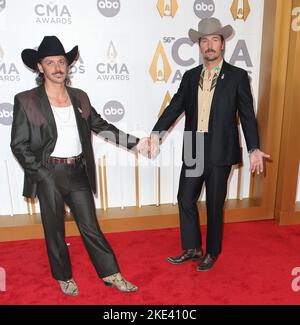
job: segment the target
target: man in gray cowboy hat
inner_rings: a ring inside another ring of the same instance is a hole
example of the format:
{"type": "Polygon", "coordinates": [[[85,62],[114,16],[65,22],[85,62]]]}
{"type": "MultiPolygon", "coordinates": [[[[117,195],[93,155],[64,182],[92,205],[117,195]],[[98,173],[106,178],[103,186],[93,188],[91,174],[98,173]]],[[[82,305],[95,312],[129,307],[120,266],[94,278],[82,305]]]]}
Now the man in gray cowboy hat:
{"type": "Polygon", "coordinates": [[[200,21],[197,31],[190,28],[189,37],[194,43],[198,43],[203,57],[203,64],[186,72],[183,76],[179,89],[155,125],[152,131],[149,150],[152,156],[158,155],[159,145],[164,134],[182,113],[185,113],[185,123],[183,160],[178,193],[178,201],[180,220],[181,239],[183,251],[181,255],[169,257],[168,261],[173,264],[180,264],[190,260],[200,260],[196,271],[206,271],[212,267],[221,251],[222,231],[222,212],[227,190],[227,182],[231,166],[241,161],[237,119],[239,113],[250,157],[250,171],[259,173],[263,172],[263,159],[269,157],[259,149],[259,139],[248,75],[246,71],[229,64],[222,58],[226,39],[232,35],[233,30],[230,25],[223,27],[217,18],[206,18],[200,21]],[[206,186],[207,226],[206,255],[203,254],[197,203],[204,181],[206,186]],[[193,173],[196,168],[197,172],[193,173]]]}
{"type": "Polygon", "coordinates": [[[69,66],[74,63],[79,54],[77,45],[70,52],[65,52],[64,47],[56,36],[45,36],[37,50],[25,49],[22,53],[22,59],[26,66],[38,73],[37,81],[39,86],[30,90],[15,95],[13,119],[11,135],[11,149],[24,170],[25,174],[23,196],[28,197],[38,197],[41,211],[41,215],[45,236],[48,256],[53,277],[58,281],[63,292],[68,295],[78,295],[78,288],[72,276],[71,264],[68,250],[65,240],[64,215],[64,201],[69,207],[74,217],[86,248],[97,272],[106,285],[115,287],[121,291],[136,291],[137,287],[124,279],[121,275],[116,258],[109,244],[101,231],[97,222],[92,191],[96,192],[95,165],[91,140],[91,131],[109,140],[132,151],[136,150],[139,139],[124,133],[105,121],[92,106],[87,95],[84,91],[67,86],[69,66]]]}

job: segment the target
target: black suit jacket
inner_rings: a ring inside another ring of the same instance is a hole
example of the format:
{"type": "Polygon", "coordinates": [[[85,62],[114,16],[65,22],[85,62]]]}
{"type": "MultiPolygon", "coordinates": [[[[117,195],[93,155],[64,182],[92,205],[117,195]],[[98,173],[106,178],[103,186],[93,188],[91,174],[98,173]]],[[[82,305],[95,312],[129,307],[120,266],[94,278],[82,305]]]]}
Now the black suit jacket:
{"type": "MultiPolygon", "coordinates": [[[[231,65],[224,61],[218,79],[212,102],[209,120],[209,148],[210,158],[213,163],[217,165],[232,165],[240,162],[241,158],[237,120],[237,112],[239,115],[245,137],[248,150],[252,149],[259,148],[259,140],[256,120],[253,108],[253,100],[251,92],[248,74],[245,70],[231,65]]],[[[173,97],[170,103],[156,123],[152,131],[167,131],[170,127],[181,114],[185,112],[185,131],[191,131],[194,139],[197,132],[198,118],[198,86],[203,64],[184,73],[179,89],[173,97]]],[[[195,156],[195,140],[191,145],[193,158],[195,156]]],[[[161,138],[164,136],[160,133],[161,138]]]]}
{"type": "MultiPolygon", "coordinates": [[[[52,170],[52,165],[48,163],[48,159],[55,147],[57,136],[57,132],[55,120],[53,114],[44,86],[40,86],[30,90],[20,93],[15,96],[12,128],[11,133],[11,148],[15,156],[23,168],[25,173],[23,195],[27,197],[35,197],[37,183],[50,174],[52,170]]],[[[127,148],[131,150],[136,146],[138,139],[121,131],[114,126],[106,122],[96,111],[92,106],[86,93],[79,89],[66,87],[73,106],[85,161],[85,166],[91,189],[96,193],[95,164],[91,139],[91,130],[108,140],[127,148]]]]}

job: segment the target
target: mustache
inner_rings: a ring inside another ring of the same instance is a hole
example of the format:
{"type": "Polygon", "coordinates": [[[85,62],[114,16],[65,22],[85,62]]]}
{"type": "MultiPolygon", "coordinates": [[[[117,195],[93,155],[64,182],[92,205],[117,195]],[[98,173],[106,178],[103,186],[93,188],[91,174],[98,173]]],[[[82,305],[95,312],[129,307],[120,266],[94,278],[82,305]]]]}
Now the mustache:
{"type": "Polygon", "coordinates": [[[63,72],[61,71],[57,71],[51,74],[54,75],[59,75],[57,74],[62,75],[63,75],[63,72]]]}
{"type": "Polygon", "coordinates": [[[204,52],[206,53],[216,53],[216,51],[212,49],[209,49],[204,52]]]}

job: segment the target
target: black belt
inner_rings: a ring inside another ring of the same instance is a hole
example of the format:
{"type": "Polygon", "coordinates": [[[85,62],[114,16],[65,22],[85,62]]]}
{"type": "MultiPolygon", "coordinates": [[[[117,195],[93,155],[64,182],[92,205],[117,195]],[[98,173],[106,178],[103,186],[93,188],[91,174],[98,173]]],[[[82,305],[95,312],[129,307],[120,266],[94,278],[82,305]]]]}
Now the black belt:
{"type": "Polygon", "coordinates": [[[81,161],[83,157],[81,153],[80,155],[71,157],[56,157],[50,156],[48,160],[50,163],[57,164],[62,164],[73,165],[81,161]]]}

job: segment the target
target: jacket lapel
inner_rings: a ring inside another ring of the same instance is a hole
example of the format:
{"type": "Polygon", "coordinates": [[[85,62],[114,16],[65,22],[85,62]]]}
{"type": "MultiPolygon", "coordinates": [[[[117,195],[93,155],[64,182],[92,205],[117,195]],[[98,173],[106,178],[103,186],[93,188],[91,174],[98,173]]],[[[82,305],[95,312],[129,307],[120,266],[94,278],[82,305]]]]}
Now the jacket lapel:
{"type": "Polygon", "coordinates": [[[82,120],[81,114],[79,110],[81,110],[81,104],[79,100],[71,87],[66,87],[68,93],[73,107],[76,119],[77,127],[81,142],[82,142],[82,131],[83,129],[82,124],[83,118],[82,120]]]}
{"type": "Polygon", "coordinates": [[[210,118],[216,109],[216,102],[219,98],[226,83],[226,81],[228,78],[228,66],[227,61],[226,63],[224,59],[220,73],[218,77],[216,86],[213,97],[211,107],[210,118]]]}
{"type": "Polygon", "coordinates": [[[225,85],[225,84],[224,80],[228,78],[227,73],[228,72],[227,68],[227,64],[224,60],[223,63],[217,82],[216,87],[212,101],[211,106],[211,111],[213,111],[215,107],[216,101],[216,99],[218,99],[222,90],[225,85]]]}
{"type": "Polygon", "coordinates": [[[195,127],[197,130],[198,116],[198,90],[201,72],[203,67],[203,65],[200,65],[195,71],[192,77],[191,86],[191,98],[193,102],[192,103],[192,110],[194,113],[195,118],[193,118],[193,121],[195,121],[194,125],[194,129],[195,127]]]}
{"type": "Polygon", "coordinates": [[[55,121],[51,106],[48,98],[46,93],[44,85],[37,87],[37,92],[38,96],[40,99],[40,103],[39,108],[41,112],[45,118],[55,138],[57,138],[57,130],[55,121]]]}

